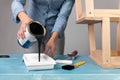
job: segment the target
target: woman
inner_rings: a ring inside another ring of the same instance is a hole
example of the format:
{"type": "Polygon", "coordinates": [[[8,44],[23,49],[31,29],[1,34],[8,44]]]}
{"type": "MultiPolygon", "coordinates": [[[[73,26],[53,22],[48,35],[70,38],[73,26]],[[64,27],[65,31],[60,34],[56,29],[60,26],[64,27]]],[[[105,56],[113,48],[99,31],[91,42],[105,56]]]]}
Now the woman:
{"type": "MultiPolygon", "coordinates": [[[[24,7],[26,4],[26,0],[13,0],[11,7],[12,11],[12,16],[14,21],[17,23],[20,21],[21,21],[21,24],[20,29],[19,29],[17,34],[18,38],[24,38],[25,36],[24,34],[26,26],[32,21],[34,20],[39,22],[46,27],[47,33],[47,34],[44,41],[43,42],[44,53],[49,53],[49,57],[50,56],[52,57],[55,53],[60,54],[64,53],[64,46],[65,38],[64,33],[67,23],[69,16],[71,12],[72,8],[74,4],[74,0],[29,0],[29,2],[27,12],[24,7]]],[[[37,48],[37,44],[36,42],[29,50],[28,48],[29,52],[37,52],[38,49],[35,48],[37,48]]]]}

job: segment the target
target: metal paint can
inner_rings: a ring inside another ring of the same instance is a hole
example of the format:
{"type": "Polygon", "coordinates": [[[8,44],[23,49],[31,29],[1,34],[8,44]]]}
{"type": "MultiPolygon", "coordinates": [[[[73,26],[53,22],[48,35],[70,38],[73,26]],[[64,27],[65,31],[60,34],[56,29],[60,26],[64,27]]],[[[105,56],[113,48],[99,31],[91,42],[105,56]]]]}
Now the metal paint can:
{"type": "Polygon", "coordinates": [[[17,39],[18,42],[21,47],[26,48],[30,48],[32,45],[33,44],[38,40],[34,37],[37,36],[45,36],[46,34],[46,29],[40,22],[36,21],[31,21],[33,22],[30,22],[26,28],[26,30],[24,34],[25,34],[25,38],[23,39],[21,38],[17,39]]]}

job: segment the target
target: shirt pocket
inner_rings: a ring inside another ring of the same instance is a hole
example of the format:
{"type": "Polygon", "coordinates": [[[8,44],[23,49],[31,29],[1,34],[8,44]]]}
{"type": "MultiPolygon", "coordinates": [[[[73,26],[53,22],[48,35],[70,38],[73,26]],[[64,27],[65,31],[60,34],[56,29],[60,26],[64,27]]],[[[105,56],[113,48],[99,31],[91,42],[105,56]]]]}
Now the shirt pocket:
{"type": "Polygon", "coordinates": [[[51,5],[52,9],[60,9],[65,0],[52,0],[51,5]]]}

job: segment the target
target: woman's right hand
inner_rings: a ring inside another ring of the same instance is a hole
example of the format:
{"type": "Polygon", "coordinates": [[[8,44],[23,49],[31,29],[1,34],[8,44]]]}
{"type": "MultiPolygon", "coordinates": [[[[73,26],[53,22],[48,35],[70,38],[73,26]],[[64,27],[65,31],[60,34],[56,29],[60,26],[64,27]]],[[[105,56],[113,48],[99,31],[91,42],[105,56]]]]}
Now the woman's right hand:
{"type": "Polygon", "coordinates": [[[20,12],[18,15],[19,18],[21,22],[20,28],[19,29],[17,35],[18,38],[25,38],[25,34],[24,33],[26,30],[27,25],[33,20],[24,12],[20,12]]]}

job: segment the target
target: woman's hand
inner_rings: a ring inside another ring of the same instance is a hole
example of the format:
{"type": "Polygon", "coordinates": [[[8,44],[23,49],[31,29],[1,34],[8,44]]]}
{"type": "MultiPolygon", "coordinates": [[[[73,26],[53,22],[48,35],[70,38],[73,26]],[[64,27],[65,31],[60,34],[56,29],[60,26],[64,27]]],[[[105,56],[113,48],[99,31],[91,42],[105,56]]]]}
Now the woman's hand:
{"type": "Polygon", "coordinates": [[[56,49],[56,45],[55,42],[51,39],[47,42],[44,53],[49,53],[49,56],[52,57],[55,53],[56,49]]]}
{"type": "Polygon", "coordinates": [[[58,36],[58,32],[53,32],[52,36],[51,37],[47,43],[45,49],[44,53],[48,54],[46,53],[48,53],[50,57],[53,57],[56,51],[56,41],[58,36]]]}
{"type": "Polygon", "coordinates": [[[27,26],[32,20],[25,12],[20,12],[18,15],[18,16],[21,21],[21,25],[19,31],[18,29],[17,37],[20,38],[25,38],[25,34],[24,33],[27,26]]]}

